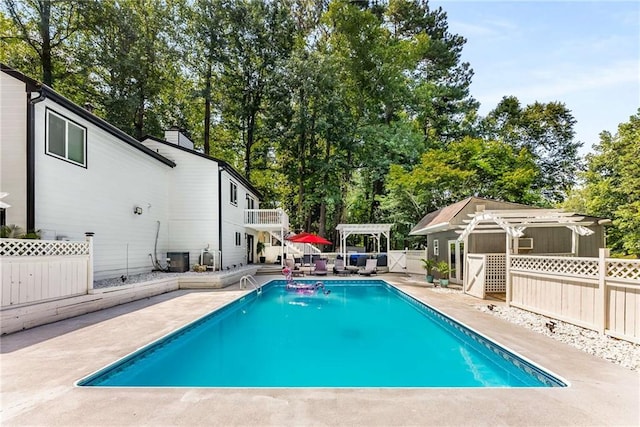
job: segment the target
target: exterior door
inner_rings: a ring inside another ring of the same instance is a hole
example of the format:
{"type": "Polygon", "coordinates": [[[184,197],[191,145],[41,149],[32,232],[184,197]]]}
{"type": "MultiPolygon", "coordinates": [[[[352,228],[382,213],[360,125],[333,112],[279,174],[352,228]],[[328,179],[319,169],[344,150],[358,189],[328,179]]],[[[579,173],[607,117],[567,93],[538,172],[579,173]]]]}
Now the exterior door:
{"type": "Polygon", "coordinates": [[[456,240],[448,240],[448,259],[450,268],[452,271],[450,274],[450,282],[455,283],[462,284],[464,275],[464,242],[460,242],[456,240]]]}
{"type": "Polygon", "coordinates": [[[246,238],[246,255],[247,263],[249,264],[253,264],[254,262],[254,236],[249,234],[245,234],[246,238]]]}

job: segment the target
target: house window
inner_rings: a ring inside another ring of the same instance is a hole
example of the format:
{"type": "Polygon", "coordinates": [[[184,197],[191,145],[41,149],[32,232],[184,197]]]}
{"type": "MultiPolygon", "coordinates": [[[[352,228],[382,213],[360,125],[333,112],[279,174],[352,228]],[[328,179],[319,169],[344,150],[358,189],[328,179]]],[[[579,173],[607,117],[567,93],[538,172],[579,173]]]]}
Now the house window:
{"type": "Polygon", "coordinates": [[[436,239],[434,239],[433,244],[433,250],[434,256],[439,256],[439,241],[436,239]]]}
{"type": "Polygon", "coordinates": [[[230,182],[230,203],[236,206],[237,206],[238,199],[237,188],[237,184],[233,182],[230,182]]]}
{"type": "Polygon", "coordinates": [[[237,232],[235,234],[235,245],[237,246],[241,246],[241,233],[237,232]]]}
{"type": "Polygon", "coordinates": [[[47,110],[46,117],[46,153],[80,166],[86,167],[86,128],[50,110],[47,110]]]}

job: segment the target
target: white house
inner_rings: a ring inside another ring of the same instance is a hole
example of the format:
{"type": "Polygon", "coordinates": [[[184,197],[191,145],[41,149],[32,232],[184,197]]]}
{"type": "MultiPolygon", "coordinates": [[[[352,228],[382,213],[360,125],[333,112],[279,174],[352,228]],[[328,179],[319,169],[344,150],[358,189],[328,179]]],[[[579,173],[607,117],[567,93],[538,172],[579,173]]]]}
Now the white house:
{"type": "MultiPolygon", "coordinates": [[[[205,247],[215,256],[216,267],[224,269],[253,262],[257,235],[262,226],[246,220],[256,218],[246,213],[259,208],[260,193],[227,163],[194,151],[193,145],[184,135],[173,129],[166,132],[164,141],[151,137],[146,137],[142,143],[42,84],[2,64],[0,70],[0,192],[9,193],[2,201],[11,206],[1,212],[2,225],[15,224],[28,231],[39,229],[42,239],[81,240],[87,232],[94,232],[94,278],[99,279],[139,273],[166,266],[167,255],[189,253],[189,264],[197,263],[205,247]]],[[[289,226],[283,212],[267,226],[284,230],[289,226]]]]}

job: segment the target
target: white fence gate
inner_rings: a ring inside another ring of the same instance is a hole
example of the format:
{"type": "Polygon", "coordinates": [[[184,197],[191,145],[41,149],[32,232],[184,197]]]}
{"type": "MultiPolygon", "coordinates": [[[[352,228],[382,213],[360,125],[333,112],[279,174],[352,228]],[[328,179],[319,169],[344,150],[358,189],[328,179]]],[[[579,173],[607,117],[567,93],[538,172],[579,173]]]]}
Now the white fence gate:
{"type": "Polygon", "coordinates": [[[423,266],[421,259],[426,259],[427,255],[425,250],[395,250],[393,251],[389,251],[388,256],[388,264],[390,272],[398,273],[421,274],[425,274],[425,271],[422,266],[423,266]]]}
{"type": "Polygon", "coordinates": [[[66,297],[86,294],[93,284],[92,236],[88,235],[86,241],[58,241],[15,239],[0,239],[0,265],[2,284],[0,299],[0,307],[3,308],[66,297]]]}

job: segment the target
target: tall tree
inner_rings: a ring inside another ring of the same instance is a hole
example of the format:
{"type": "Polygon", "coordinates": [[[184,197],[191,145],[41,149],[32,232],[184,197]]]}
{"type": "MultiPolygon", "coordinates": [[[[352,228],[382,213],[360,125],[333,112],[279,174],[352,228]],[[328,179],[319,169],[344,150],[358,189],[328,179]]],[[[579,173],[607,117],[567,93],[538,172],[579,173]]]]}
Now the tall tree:
{"type": "Polygon", "coordinates": [[[263,0],[239,0],[230,3],[228,7],[228,28],[225,57],[223,58],[220,85],[225,88],[225,96],[222,103],[222,119],[226,128],[237,133],[236,148],[243,161],[244,176],[250,177],[253,164],[254,147],[259,138],[260,121],[268,103],[267,96],[277,75],[282,72],[293,47],[293,25],[289,8],[280,3],[263,0]]]}
{"type": "Polygon", "coordinates": [[[577,150],[583,143],[574,140],[575,132],[573,128],[576,122],[574,117],[564,104],[558,102],[542,103],[536,102],[523,108],[516,97],[504,97],[494,110],[490,112],[481,125],[485,137],[504,141],[517,149],[525,148],[534,155],[540,172],[535,186],[542,194],[547,204],[560,203],[566,196],[567,192],[575,183],[577,173],[581,167],[577,150]]]}
{"type": "Polygon", "coordinates": [[[605,131],[600,134],[600,143],[594,146],[595,153],[587,154],[587,170],[581,175],[584,181],[583,186],[575,189],[563,206],[571,209],[575,209],[582,213],[613,219],[613,225],[607,229],[607,244],[615,253],[632,254],[640,258],[640,110],[626,122],[619,125],[615,135],[605,131]]]}
{"type": "Polygon", "coordinates": [[[162,122],[162,116],[159,106],[162,91],[175,85],[176,78],[180,76],[179,69],[180,64],[174,43],[178,26],[173,20],[177,15],[178,0],[105,0],[98,3],[96,11],[90,17],[93,31],[84,45],[84,58],[94,64],[93,73],[95,84],[101,94],[99,101],[106,119],[123,130],[138,138],[148,133],[157,135],[167,124],[162,122]]]}
{"type": "Polygon", "coordinates": [[[229,30],[227,1],[221,0],[197,0],[189,7],[184,7],[182,16],[188,22],[185,51],[188,64],[195,72],[198,78],[197,85],[204,105],[203,120],[203,148],[206,155],[211,153],[211,139],[212,117],[220,114],[220,109],[213,103],[217,93],[215,87],[220,80],[220,74],[225,57],[224,53],[228,48],[228,41],[225,35],[229,30]]]}
{"type": "MultiPolygon", "coordinates": [[[[11,20],[12,26],[7,22],[3,23],[0,35],[3,50],[8,49],[4,54],[19,53],[20,47],[11,42],[18,41],[30,50],[37,60],[35,64],[39,70],[39,78],[45,84],[52,87],[56,84],[56,80],[73,69],[69,61],[74,59],[74,55],[69,55],[69,49],[75,35],[83,26],[84,21],[83,17],[91,3],[80,0],[57,1],[53,0],[2,0],[2,9],[11,20]]],[[[21,58],[19,54],[9,58],[18,62],[12,66],[24,66],[28,70],[33,64],[22,62],[29,57],[21,58]]]]}
{"type": "Polygon", "coordinates": [[[412,227],[426,212],[433,211],[470,196],[478,196],[507,201],[534,204],[539,200],[539,194],[532,188],[538,173],[533,157],[525,148],[518,150],[503,142],[468,137],[449,144],[446,149],[431,149],[423,155],[419,164],[412,167],[396,164],[391,166],[387,187],[388,193],[382,200],[382,208],[385,216],[398,225],[397,230],[406,235],[412,227]]]}

